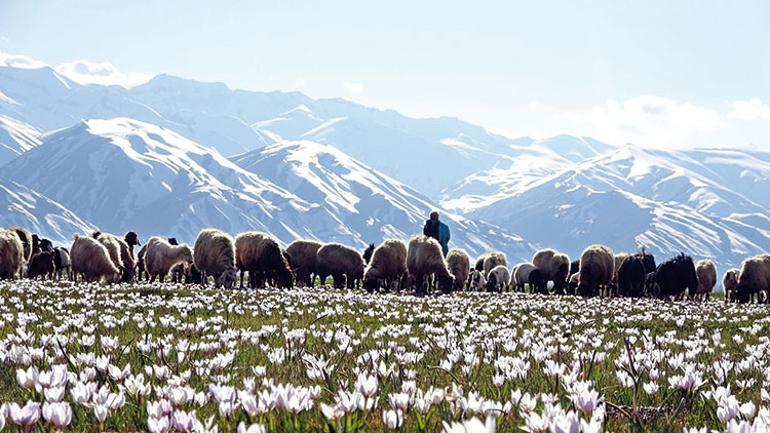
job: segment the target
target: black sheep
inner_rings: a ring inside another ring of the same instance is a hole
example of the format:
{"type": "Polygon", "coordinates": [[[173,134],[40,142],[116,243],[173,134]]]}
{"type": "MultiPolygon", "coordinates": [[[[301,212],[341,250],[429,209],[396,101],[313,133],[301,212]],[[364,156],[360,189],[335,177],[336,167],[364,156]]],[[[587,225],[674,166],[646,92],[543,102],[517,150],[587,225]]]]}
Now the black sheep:
{"type": "Polygon", "coordinates": [[[649,295],[664,299],[672,296],[676,299],[680,299],[686,294],[688,290],[693,291],[697,289],[698,285],[698,281],[694,263],[691,257],[681,253],[681,254],[659,265],[656,270],[649,275],[646,283],[652,290],[649,295]]]}
{"type": "Polygon", "coordinates": [[[570,267],[569,274],[570,276],[579,272],[579,262],[580,264],[579,258],[578,260],[574,260],[570,263],[570,267]]]}
{"type": "Polygon", "coordinates": [[[475,264],[474,269],[480,272],[483,272],[483,266],[484,258],[485,258],[482,254],[482,256],[478,258],[475,264]]]}
{"type": "Polygon", "coordinates": [[[528,283],[531,289],[535,293],[544,294],[548,294],[547,282],[544,277],[542,273],[539,269],[535,269],[530,272],[528,279],[528,283]]]}
{"type": "Polygon", "coordinates": [[[626,258],[621,264],[618,270],[618,290],[621,296],[630,297],[640,297],[644,295],[646,274],[645,269],[644,260],[637,255],[633,255],[626,258]]]}
{"type": "Polygon", "coordinates": [[[185,276],[185,284],[202,284],[202,274],[193,263],[188,268],[187,272],[185,276]]]}
{"type": "Polygon", "coordinates": [[[53,247],[53,256],[56,276],[57,280],[61,280],[62,275],[64,270],[68,271],[67,272],[67,278],[70,279],[72,278],[71,267],[71,262],[68,248],[62,247],[53,247]]]}
{"type": "Polygon", "coordinates": [[[490,272],[487,279],[486,290],[488,292],[497,292],[498,290],[498,283],[497,276],[494,272],[490,272]]]}
{"type": "Polygon", "coordinates": [[[31,279],[35,279],[39,277],[43,277],[43,279],[53,279],[56,268],[55,267],[53,253],[45,251],[46,252],[41,251],[32,257],[28,266],[27,277],[31,279]]]}
{"type": "Polygon", "coordinates": [[[375,244],[371,243],[365,250],[362,256],[363,259],[366,265],[368,265],[370,261],[373,254],[375,248],[375,244]]]}
{"type": "Polygon", "coordinates": [[[641,252],[635,253],[634,256],[641,259],[646,273],[653,272],[656,268],[656,264],[654,256],[650,253],[649,253],[643,248],[641,252]]]}

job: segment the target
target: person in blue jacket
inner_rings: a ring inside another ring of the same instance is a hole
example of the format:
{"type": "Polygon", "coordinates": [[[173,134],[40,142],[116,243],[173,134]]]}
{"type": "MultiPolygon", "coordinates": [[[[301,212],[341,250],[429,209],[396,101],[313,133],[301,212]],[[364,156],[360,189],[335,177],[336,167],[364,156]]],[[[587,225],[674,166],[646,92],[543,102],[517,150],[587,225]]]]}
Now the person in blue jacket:
{"type": "Polygon", "coordinates": [[[430,213],[430,218],[426,221],[423,229],[423,233],[425,236],[433,238],[437,240],[441,246],[444,256],[446,256],[448,249],[448,243],[450,240],[450,231],[448,226],[439,220],[439,214],[436,210],[430,213]]]}

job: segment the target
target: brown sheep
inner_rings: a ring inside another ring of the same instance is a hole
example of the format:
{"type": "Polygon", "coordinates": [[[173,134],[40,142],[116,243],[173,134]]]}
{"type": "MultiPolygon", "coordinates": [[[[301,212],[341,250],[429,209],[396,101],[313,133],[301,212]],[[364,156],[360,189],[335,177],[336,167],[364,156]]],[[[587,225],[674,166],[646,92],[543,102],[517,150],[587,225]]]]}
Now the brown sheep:
{"type": "Polygon", "coordinates": [[[287,246],[286,251],[291,258],[292,268],[295,274],[298,285],[304,285],[309,287],[313,287],[313,281],[316,274],[316,263],[317,253],[322,245],[320,242],[309,240],[295,240],[287,246]]]}
{"type": "Polygon", "coordinates": [[[407,270],[406,262],[407,256],[407,250],[406,246],[401,240],[386,240],[374,249],[370,260],[364,274],[363,281],[364,288],[371,293],[380,288],[389,289],[392,285],[396,284],[399,291],[407,270]]]}
{"type": "Polygon", "coordinates": [[[12,227],[12,228],[7,229],[16,233],[23,246],[23,250],[22,257],[23,263],[29,263],[32,255],[33,245],[33,234],[28,230],[24,228],[20,227],[12,227]]]}
{"type": "Polygon", "coordinates": [[[325,280],[327,276],[332,276],[335,288],[341,288],[347,286],[347,288],[355,288],[363,277],[364,267],[364,261],[360,253],[354,249],[338,243],[330,243],[322,246],[318,251],[316,265],[321,284],[325,284],[325,280]]]}
{"type": "Polygon", "coordinates": [[[73,244],[71,250],[71,259],[73,276],[73,280],[77,283],[77,275],[81,274],[85,281],[90,282],[98,282],[105,281],[108,283],[117,283],[120,279],[120,270],[116,267],[111,259],[107,248],[100,242],[90,237],[75,234],[73,244]]]}
{"type": "Polygon", "coordinates": [[[249,287],[254,288],[262,288],[267,281],[275,280],[280,288],[291,288],[293,284],[293,275],[290,266],[277,241],[268,234],[256,232],[244,232],[235,237],[236,268],[241,272],[240,283],[240,288],[243,288],[244,274],[249,271],[249,287]]]}
{"type": "Polygon", "coordinates": [[[490,271],[494,268],[500,265],[507,267],[507,258],[505,254],[499,251],[491,251],[484,254],[479,258],[482,259],[482,269],[486,278],[488,279],[490,271]]]}
{"type": "Polygon", "coordinates": [[[171,245],[168,241],[161,237],[153,236],[147,242],[147,247],[144,256],[144,262],[146,269],[150,276],[150,283],[153,283],[157,277],[162,282],[173,267],[178,264],[188,265],[192,263],[193,259],[192,250],[189,245],[185,244],[175,246],[171,245]]]}
{"type": "Polygon", "coordinates": [[[717,282],[717,273],[715,265],[712,260],[705,259],[697,262],[696,265],[696,272],[698,280],[698,287],[694,294],[690,294],[690,298],[705,300],[709,300],[711,293],[717,282]]]}
{"type": "Polygon", "coordinates": [[[603,287],[606,291],[611,291],[612,282],[615,271],[614,264],[614,256],[612,250],[608,247],[601,245],[591,245],[585,249],[581,255],[578,276],[577,294],[581,296],[594,296],[598,294],[603,287]]]}
{"type": "Polygon", "coordinates": [[[762,294],[767,294],[770,289],[770,254],[761,254],[745,260],[742,264],[738,279],[738,284],[735,289],[736,299],[742,303],[751,302],[756,298],[759,303],[762,294]]]}
{"type": "Polygon", "coordinates": [[[236,280],[235,255],[234,241],[228,234],[216,229],[202,229],[198,235],[194,247],[194,263],[196,267],[201,273],[202,282],[205,287],[207,280],[207,275],[213,275],[216,287],[232,288],[236,280]]]}
{"type": "Polygon", "coordinates": [[[129,282],[133,281],[135,274],[135,267],[136,265],[133,253],[133,246],[130,246],[125,239],[127,238],[133,243],[134,241],[138,242],[138,238],[134,232],[127,233],[124,237],[120,237],[113,234],[97,232],[96,239],[103,243],[107,248],[110,253],[110,257],[122,273],[122,277],[121,281],[125,282],[129,282]],[[115,260],[114,256],[116,248],[119,256],[119,261],[115,260]]]}
{"type": "Polygon", "coordinates": [[[112,234],[99,232],[92,232],[92,237],[97,240],[105,246],[114,265],[123,273],[125,269],[123,259],[124,256],[123,251],[128,251],[128,247],[124,240],[112,234]]]}
{"type": "Polygon", "coordinates": [[[29,263],[27,271],[27,278],[34,279],[40,277],[44,280],[46,279],[53,280],[56,270],[54,259],[54,252],[41,251],[33,255],[29,263]]]}
{"type": "Polygon", "coordinates": [[[17,231],[10,229],[6,230],[0,230],[0,279],[14,279],[21,276],[22,266],[24,259],[24,247],[18,235],[17,231]]]}
{"type": "Polygon", "coordinates": [[[565,294],[568,281],[571,262],[568,256],[553,249],[548,248],[536,252],[533,257],[532,264],[539,269],[543,279],[546,284],[550,281],[554,282],[554,293],[559,294],[565,294]]]}
{"type": "Polygon", "coordinates": [[[448,269],[440,244],[434,239],[424,236],[416,236],[410,240],[408,248],[407,261],[407,268],[411,278],[415,287],[415,291],[419,296],[427,293],[428,288],[432,285],[431,280],[433,275],[435,278],[435,282],[440,290],[445,293],[450,292],[454,284],[454,278],[448,269]]]}
{"type": "Polygon", "coordinates": [[[454,277],[453,291],[462,291],[467,280],[469,280],[470,266],[470,259],[467,253],[459,248],[452,248],[447,252],[446,261],[450,272],[454,277]]]}
{"type": "Polygon", "coordinates": [[[733,268],[726,271],[724,275],[722,280],[724,292],[724,302],[734,301],[735,291],[737,287],[740,273],[740,270],[736,268],[733,268]]]}

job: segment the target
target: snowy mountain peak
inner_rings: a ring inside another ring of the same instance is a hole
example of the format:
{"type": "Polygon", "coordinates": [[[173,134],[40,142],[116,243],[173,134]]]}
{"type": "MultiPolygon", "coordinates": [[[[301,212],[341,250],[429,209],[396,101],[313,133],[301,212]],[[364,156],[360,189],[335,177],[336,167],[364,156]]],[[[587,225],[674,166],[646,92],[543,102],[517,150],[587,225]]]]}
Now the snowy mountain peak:
{"type": "Polygon", "coordinates": [[[9,161],[40,144],[41,132],[32,126],[7,116],[0,115],[0,165],[9,161]]]}
{"type": "MultiPolygon", "coordinates": [[[[406,239],[421,232],[422,225],[429,212],[437,209],[442,212],[442,218],[449,223],[453,230],[453,244],[463,247],[473,255],[477,255],[494,245],[517,258],[527,257],[532,247],[517,236],[485,223],[475,222],[443,210],[424,195],[390,177],[383,174],[345,153],[333,146],[310,141],[287,141],[268,146],[262,149],[234,157],[234,161],[245,169],[258,173],[270,181],[296,194],[309,202],[320,203],[355,236],[353,244],[361,245],[387,238],[406,239]]],[[[327,229],[319,229],[314,233],[327,233],[327,229]]],[[[339,235],[328,233],[334,238],[339,235]]]]}

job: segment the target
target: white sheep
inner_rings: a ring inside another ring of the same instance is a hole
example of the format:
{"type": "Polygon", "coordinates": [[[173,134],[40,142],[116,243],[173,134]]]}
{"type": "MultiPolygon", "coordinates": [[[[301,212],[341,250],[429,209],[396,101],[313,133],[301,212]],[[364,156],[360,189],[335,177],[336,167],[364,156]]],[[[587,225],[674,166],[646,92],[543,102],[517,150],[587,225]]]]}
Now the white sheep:
{"type": "Polygon", "coordinates": [[[543,294],[547,292],[546,282],[539,268],[532,263],[528,262],[517,264],[512,272],[513,278],[513,283],[517,291],[524,291],[525,286],[529,286],[530,291],[533,293],[539,293],[543,294]]]}
{"type": "Polygon", "coordinates": [[[184,266],[193,263],[193,257],[192,250],[188,244],[172,245],[164,238],[153,236],[147,241],[144,256],[144,261],[146,269],[150,276],[150,282],[153,283],[157,277],[162,283],[166,276],[175,265],[180,264],[184,266]]]}

